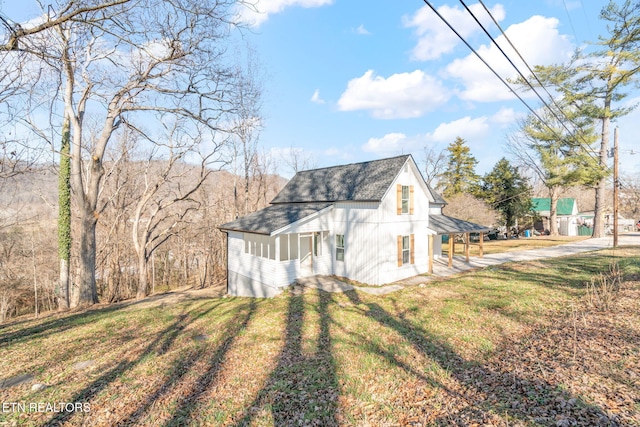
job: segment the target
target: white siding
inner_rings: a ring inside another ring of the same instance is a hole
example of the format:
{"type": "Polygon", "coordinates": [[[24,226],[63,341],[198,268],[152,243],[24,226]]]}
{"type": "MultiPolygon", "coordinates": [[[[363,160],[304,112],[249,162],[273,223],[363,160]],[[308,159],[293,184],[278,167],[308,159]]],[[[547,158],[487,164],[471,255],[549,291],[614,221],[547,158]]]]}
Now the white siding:
{"type": "Polygon", "coordinates": [[[379,284],[378,273],[379,263],[378,250],[379,202],[341,202],[336,204],[334,211],[334,226],[330,238],[332,250],[332,260],[334,274],[369,284],[379,284]],[[335,253],[335,237],[338,233],[345,236],[344,241],[345,245],[344,256],[344,261],[337,261],[335,253]]]}
{"type": "Polygon", "coordinates": [[[332,209],[328,209],[317,215],[313,216],[309,219],[304,218],[279,231],[278,233],[299,233],[321,231],[326,231],[330,230],[332,219],[332,209]]]}
{"type": "Polygon", "coordinates": [[[244,237],[243,233],[235,232],[228,232],[228,272],[229,288],[232,293],[243,296],[274,296],[278,287],[276,271],[277,263],[275,261],[245,253],[244,237]],[[255,289],[264,288],[265,290],[263,294],[255,294],[255,289]]]}
{"type": "MultiPolygon", "coordinates": [[[[378,236],[379,266],[379,280],[376,284],[384,284],[427,272],[428,268],[428,236],[427,231],[429,215],[433,213],[429,204],[428,195],[421,183],[422,179],[413,165],[409,162],[391,185],[381,203],[380,214],[380,223],[378,236]],[[397,214],[397,184],[413,186],[414,190],[414,214],[397,214]],[[407,264],[398,268],[397,237],[410,235],[414,234],[414,264],[407,264]]],[[[440,211],[440,206],[434,205],[433,210],[440,211]]],[[[434,244],[434,253],[437,249],[434,244]]]]}

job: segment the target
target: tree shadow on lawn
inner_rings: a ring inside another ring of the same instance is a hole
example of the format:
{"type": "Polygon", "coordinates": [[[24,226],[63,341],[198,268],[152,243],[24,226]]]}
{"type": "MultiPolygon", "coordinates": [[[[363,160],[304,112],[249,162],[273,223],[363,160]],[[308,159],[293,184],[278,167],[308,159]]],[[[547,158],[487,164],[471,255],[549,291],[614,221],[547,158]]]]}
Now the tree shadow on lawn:
{"type": "MultiPolygon", "coordinates": [[[[602,409],[564,391],[561,384],[553,384],[532,374],[522,375],[491,364],[482,364],[473,360],[468,360],[459,355],[446,341],[406,318],[403,313],[392,314],[376,303],[364,303],[355,291],[348,291],[347,295],[358,311],[382,325],[396,332],[409,342],[413,348],[439,365],[449,376],[458,390],[452,393],[447,387],[443,387],[443,391],[456,402],[444,402],[449,410],[445,413],[427,405],[411,406],[410,402],[404,402],[403,408],[408,411],[416,418],[415,422],[427,422],[431,425],[469,425],[473,423],[507,423],[513,420],[529,423],[541,423],[545,425],[555,425],[561,418],[566,418],[569,424],[577,420],[588,420],[585,425],[619,425],[613,420],[609,419],[602,409]]],[[[377,349],[374,353],[383,356],[387,361],[410,374],[415,376],[415,369],[408,369],[406,365],[398,362],[392,355],[387,355],[377,349]]]]}
{"type": "MultiPolygon", "coordinates": [[[[498,280],[508,282],[527,282],[561,291],[571,297],[577,297],[582,295],[586,283],[597,274],[608,273],[610,262],[617,259],[605,254],[594,253],[577,257],[575,256],[534,261],[528,261],[524,263],[513,262],[487,267],[492,273],[483,269],[461,277],[462,280],[468,280],[471,275],[474,281],[478,282],[483,290],[490,290],[490,285],[482,285],[485,281],[489,282],[498,280]],[[537,270],[531,265],[535,263],[541,264],[537,270]]],[[[628,259],[618,259],[622,269],[633,268],[633,263],[629,263],[628,259]]]]}
{"type": "MultiPolygon", "coordinates": [[[[35,325],[10,332],[0,333],[0,349],[4,346],[41,338],[45,338],[55,333],[60,333],[106,318],[112,313],[123,309],[146,304],[150,302],[159,301],[174,293],[168,292],[166,293],[153,295],[141,300],[131,300],[119,302],[98,307],[93,307],[85,308],[80,311],[55,312],[48,314],[52,319],[46,320],[35,325]]],[[[38,321],[38,319],[29,318],[24,320],[16,320],[8,323],[0,324],[0,331],[20,325],[29,322],[38,321]]],[[[192,296],[190,295],[181,301],[188,301],[211,300],[211,297],[192,296]]]]}
{"type": "MultiPolygon", "coordinates": [[[[52,319],[43,322],[36,325],[10,332],[0,334],[0,348],[7,345],[10,345],[40,338],[44,338],[53,334],[68,331],[71,329],[91,323],[106,317],[111,313],[122,309],[122,305],[110,305],[100,308],[87,310],[77,313],[70,314],[64,313],[52,319]]],[[[30,320],[18,321],[4,325],[0,325],[0,329],[15,326],[35,319],[28,319],[30,320]]]]}
{"type": "MultiPolygon", "coordinates": [[[[167,380],[148,396],[142,404],[129,416],[117,423],[121,425],[134,425],[152,410],[154,403],[172,391],[197,363],[201,359],[208,355],[208,368],[205,373],[198,377],[188,394],[180,399],[179,405],[173,412],[173,417],[164,424],[167,425],[183,425],[185,421],[191,418],[192,414],[198,407],[198,398],[203,395],[216,380],[225,356],[240,333],[245,330],[255,313],[258,303],[254,298],[241,308],[246,313],[234,316],[225,324],[216,328],[224,331],[226,336],[216,348],[212,350],[210,346],[204,345],[199,346],[196,350],[186,356],[181,354],[174,360],[172,369],[167,376],[167,380]]],[[[205,316],[208,312],[204,312],[199,317],[205,316]]]]}
{"type": "Polygon", "coordinates": [[[327,308],[333,301],[332,294],[317,289],[318,304],[316,309],[319,317],[319,331],[314,354],[305,354],[302,347],[305,316],[305,292],[310,293],[306,288],[302,295],[289,295],[285,332],[285,342],[275,367],[264,386],[244,412],[241,419],[236,422],[235,426],[247,426],[257,417],[264,416],[265,411],[270,412],[275,426],[321,425],[329,427],[339,425],[337,417],[337,402],[339,391],[330,327],[333,322],[327,308]]]}
{"type": "MultiPolygon", "coordinates": [[[[176,320],[161,332],[157,333],[155,337],[147,346],[137,358],[133,360],[122,360],[114,367],[93,381],[82,390],[69,399],[68,402],[89,402],[118,378],[135,367],[148,356],[154,353],[160,355],[168,351],[173,345],[175,341],[184,329],[199,318],[206,315],[223,304],[223,302],[219,302],[201,312],[200,310],[205,303],[192,308],[178,316],[176,320]]],[[[54,427],[63,424],[74,416],[75,412],[62,412],[55,415],[44,425],[54,427]]]]}

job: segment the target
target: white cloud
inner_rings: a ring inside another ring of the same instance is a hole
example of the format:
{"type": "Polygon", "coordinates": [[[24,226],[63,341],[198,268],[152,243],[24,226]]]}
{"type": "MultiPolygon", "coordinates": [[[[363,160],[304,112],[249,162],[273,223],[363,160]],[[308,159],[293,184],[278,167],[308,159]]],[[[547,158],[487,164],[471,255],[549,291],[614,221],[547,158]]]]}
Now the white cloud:
{"type": "Polygon", "coordinates": [[[241,5],[239,11],[239,20],[252,26],[258,27],[268,19],[269,15],[280,13],[285,9],[289,7],[297,6],[305,8],[314,8],[332,4],[334,0],[255,0],[245,4],[241,5]]]}
{"type": "Polygon", "coordinates": [[[460,119],[447,123],[442,123],[436,128],[431,136],[432,140],[436,142],[442,142],[449,143],[454,141],[456,137],[460,137],[468,141],[482,139],[488,135],[490,129],[487,117],[484,116],[473,119],[467,116],[460,119]]]}
{"type": "Polygon", "coordinates": [[[372,33],[367,30],[362,23],[361,25],[354,29],[352,31],[357,34],[362,35],[371,35],[372,33]]]}
{"type": "MultiPolygon", "coordinates": [[[[554,18],[547,18],[540,16],[534,16],[523,22],[510,26],[505,32],[510,39],[530,66],[565,62],[573,52],[573,46],[567,36],[559,34],[557,28],[559,21],[554,18]]],[[[465,100],[486,102],[513,99],[513,95],[474,54],[470,54],[464,58],[455,60],[445,68],[449,76],[460,79],[463,83],[464,89],[459,93],[459,97],[465,100]]],[[[493,44],[489,46],[483,45],[477,51],[492,67],[496,72],[504,78],[515,78],[518,74],[493,44]]],[[[502,48],[524,74],[529,75],[528,71],[503,36],[499,36],[496,40],[502,48]]]]}
{"type": "Polygon", "coordinates": [[[316,89],[312,96],[310,100],[315,103],[318,104],[325,104],[325,102],[324,100],[320,98],[319,91],[319,89],[316,89]]]}
{"type": "MultiPolygon", "coordinates": [[[[418,42],[412,51],[412,59],[424,61],[438,58],[444,54],[451,52],[460,42],[459,38],[454,33],[426,4],[412,16],[403,18],[405,27],[410,28],[415,28],[414,33],[418,38],[418,42]]],[[[446,20],[451,23],[461,36],[467,39],[473,34],[482,31],[470,14],[463,8],[444,5],[436,9],[446,20]]],[[[479,3],[469,6],[469,8],[485,26],[489,26],[492,21],[490,17],[479,3]]],[[[497,21],[502,21],[505,17],[504,7],[500,4],[496,4],[490,11],[497,21]]]]}
{"type": "Polygon", "coordinates": [[[369,110],[373,117],[383,119],[412,118],[420,117],[446,102],[449,98],[447,90],[433,77],[419,70],[409,73],[394,74],[387,78],[375,75],[373,70],[369,70],[361,77],[350,80],[345,91],[341,96],[338,102],[338,108],[342,111],[369,110]]]}
{"type": "Polygon", "coordinates": [[[403,143],[407,140],[407,136],[402,133],[390,133],[385,135],[381,138],[371,138],[362,146],[363,151],[370,152],[380,153],[395,152],[401,149],[403,143]]]}
{"type": "Polygon", "coordinates": [[[471,145],[477,144],[481,145],[487,142],[494,144],[498,141],[486,141],[494,136],[491,125],[494,123],[499,124],[507,124],[509,118],[515,119],[517,115],[513,110],[504,108],[491,117],[484,116],[473,118],[467,116],[457,120],[440,124],[430,133],[421,134],[410,136],[400,132],[389,133],[379,138],[373,136],[361,147],[363,151],[375,153],[381,156],[413,152],[418,152],[426,146],[441,144],[446,145],[454,141],[457,136],[464,139],[471,145]]]}
{"type": "Polygon", "coordinates": [[[409,136],[403,133],[389,133],[380,138],[371,137],[362,147],[362,151],[374,153],[380,156],[385,156],[398,155],[404,153],[416,152],[432,141],[430,134],[409,136]]]}
{"type": "Polygon", "coordinates": [[[490,121],[497,124],[502,125],[509,125],[515,123],[518,118],[523,117],[526,113],[517,112],[511,108],[507,108],[503,107],[497,112],[491,116],[490,121]]]}

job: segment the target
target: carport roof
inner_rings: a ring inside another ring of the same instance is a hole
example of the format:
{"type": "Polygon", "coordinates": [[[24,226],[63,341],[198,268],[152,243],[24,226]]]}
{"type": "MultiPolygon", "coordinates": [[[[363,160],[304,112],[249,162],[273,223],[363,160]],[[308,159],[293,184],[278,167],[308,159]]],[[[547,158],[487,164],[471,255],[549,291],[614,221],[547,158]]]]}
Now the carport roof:
{"type": "Polygon", "coordinates": [[[444,215],[431,215],[429,218],[429,224],[428,228],[439,235],[448,234],[474,232],[486,232],[490,231],[490,228],[474,223],[444,215]]]}

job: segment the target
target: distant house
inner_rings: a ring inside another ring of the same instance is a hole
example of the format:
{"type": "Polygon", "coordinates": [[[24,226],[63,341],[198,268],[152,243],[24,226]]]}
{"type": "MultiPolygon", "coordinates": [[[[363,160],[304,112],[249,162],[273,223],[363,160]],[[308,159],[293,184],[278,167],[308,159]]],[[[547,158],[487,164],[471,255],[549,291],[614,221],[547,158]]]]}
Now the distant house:
{"type": "MultiPolygon", "coordinates": [[[[560,235],[571,236],[578,236],[578,227],[582,222],[579,216],[577,202],[574,198],[558,198],[556,210],[558,231],[560,235]]],[[[541,218],[541,222],[533,226],[539,231],[550,230],[550,212],[551,198],[532,198],[532,209],[535,214],[541,218]]]]}
{"type": "Polygon", "coordinates": [[[441,256],[441,239],[433,238],[437,235],[488,231],[485,227],[443,215],[441,211],[446,202],[427,185],[410,154],[398,157],[298,172],[266,208],[220,226],[221,230],[227,233],[227,269],[228,293],[233,295],[267,297],[273,296],[300,277],[316,275],[336,275],[372,285],[380,285],[430,271],[434,258],[441,256]]]}

